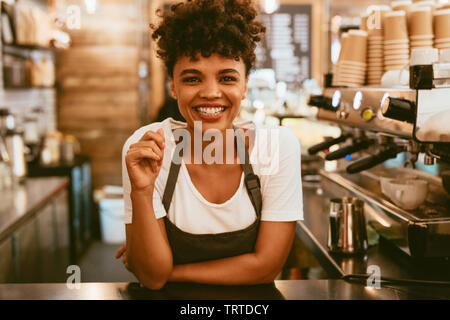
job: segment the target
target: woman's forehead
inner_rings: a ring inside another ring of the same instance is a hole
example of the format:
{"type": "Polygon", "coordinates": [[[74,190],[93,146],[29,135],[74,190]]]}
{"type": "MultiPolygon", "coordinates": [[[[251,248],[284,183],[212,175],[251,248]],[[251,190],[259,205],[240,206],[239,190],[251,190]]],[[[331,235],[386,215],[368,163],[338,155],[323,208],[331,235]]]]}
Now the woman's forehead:
{"type": "Polygon", "coordinates": [[[208,57],[204,57],[200,54],[194,59],[186,56],[180,57],[177,61],[174,66],[174,75],[179,75],[186,72],[186,70],[196,70],[200,72],[220,72],[228,69],[237,71],[240,75],[245,75],[245,65],[242,59],[237,60],[232,58],[225,57],[218,54],[212,54],[208,57]]]}

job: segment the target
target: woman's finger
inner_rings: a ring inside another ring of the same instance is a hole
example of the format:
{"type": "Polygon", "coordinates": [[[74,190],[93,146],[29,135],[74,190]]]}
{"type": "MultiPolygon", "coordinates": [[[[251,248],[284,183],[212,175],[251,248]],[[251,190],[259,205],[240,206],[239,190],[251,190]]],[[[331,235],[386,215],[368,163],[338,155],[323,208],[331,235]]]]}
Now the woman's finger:
{"type": "Polygon", "coordinates": [[[130,150],[128,151],[126,157],[129,161],[139,161],[144,159],[153,160],[157,162],[158,162],[162,159],[150,148],[138,148],[140,149],[136,149],[130,150]]]}
{"type": "Polygon", "coordinates": [[[142,148],[149,148],[151,149],[162,159],[164,155],[164,153],[155,141],[139,141],[139,142],[132,144],[129,148],[130,150],[142,148]]]}
{"type": "Polygon", "coordinates": [[[160,129],[156,132],[154,132],[150,130],[145,133],[141,138],[139,141],[143,141],[154,140],[158,145],[161,149],[165,147],[165,141],[163,131],[164,130],[160,129]]]}
{"type": "Polygon", "coordinates": [[[126,250],[126,246],[125,244],[121,246],[116,253],[115,258],[117,259],[121,257],[126,250]]]}
{"type": "Polygon", "coordinates": [[[157,173],[158,163],[160,163],[160,158],[151,150],[147,148],[148,149],[144,149],[140,148],[142,149],[135,149],[127,153],[126,160],[127,167],[129,170],[129,166],[134,164],[139,163],[142,161],[146,162],[150,167],[152,171],[152,172],[157,173]]]}

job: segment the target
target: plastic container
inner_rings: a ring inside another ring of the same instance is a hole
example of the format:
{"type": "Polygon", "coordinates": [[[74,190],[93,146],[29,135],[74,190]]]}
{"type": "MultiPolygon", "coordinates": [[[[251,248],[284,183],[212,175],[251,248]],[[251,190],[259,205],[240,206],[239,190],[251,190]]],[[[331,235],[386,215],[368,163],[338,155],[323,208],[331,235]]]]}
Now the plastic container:
{"type": "Polygon", "coordinates": [[[116,193],[114,194],[103,193],[99,200],[98,198],[100,217],[100,223],[102,239],[103,243],[114,244],[121,244],[125,243],[126,239],[125,227],[124,220],[124,201],[122,195],[116,193]]]}

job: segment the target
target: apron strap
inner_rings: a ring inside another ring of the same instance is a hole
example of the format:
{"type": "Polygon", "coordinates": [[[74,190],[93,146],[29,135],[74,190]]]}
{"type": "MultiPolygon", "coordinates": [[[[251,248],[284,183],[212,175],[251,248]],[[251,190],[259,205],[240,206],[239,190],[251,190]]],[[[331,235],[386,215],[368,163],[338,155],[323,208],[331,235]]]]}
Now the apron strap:
{"type": "MultiPolygon", "coordinates": [[[[175,148],[171,163],[167,180],[163,196],[162,202],[167,214],[169,212],[170,204],[172,199],[176,184],[180,168],[183,155],[183,148],[180,149],[179,154],[179,161],[174,161],[176,154],[177,148],[175,148]]],[[[179,146],[179,141],[177,141],[176,145],[179,146]]]]}
{"type": "MultiPolygon", "coordinates": [[[[250,163],[248,151],[242,138],[239,132],[233,124],[233,128],[235,132],[238,154],[245,176],[244,180],[247,191],[258,218],[259,219],[261,215],[262,205],[262,197],[260,187],[260,181],[258,176],[254,174],[253,169],[250,163]],[[240,151],[244,150],[244,156],[240,151]]],[[[181,165],[181,161],[178,163],[173,160],[176,155],[174,152],[165,188],[162,201],[167,214],[168,213],[175,188],[179,172],[181,165]]],[[[182,159],[183,154],[183,148],[181,148],[179,154],[182,159]]]]}
{"type": "Polygon", "coordinates": [[[233,124],[235,132],[237,147],[237,153],[241,163],[245,176],[244,180],[246,188],[253,206],[259,219],[261,215],[262,205],[262,200],[260,180],[258,176],[254,174],[252,166],[250,162],[248,151],[246,147],[245,148],[245,143],[239,131],[233,124]],[[240,151],[244,150],[244,156],[240,151]]]}

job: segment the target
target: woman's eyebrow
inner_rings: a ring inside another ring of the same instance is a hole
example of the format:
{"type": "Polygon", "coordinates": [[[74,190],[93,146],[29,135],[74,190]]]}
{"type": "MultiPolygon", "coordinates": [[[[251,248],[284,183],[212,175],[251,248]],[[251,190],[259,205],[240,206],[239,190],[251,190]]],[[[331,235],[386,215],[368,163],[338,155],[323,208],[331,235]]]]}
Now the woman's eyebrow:
{"type": "Polygon", "coordinates": [[[182,71],[179,76],[181,77],[182,76],[186,74],[201,74],[201,72],[199,70],[195,69],[186,69],[182,71]]]}
{"type": "Polygon", "coordinates": [[[240,74],[237,70],[233,69],[229,68],[231,69],[224,69],[219,71],[219,74],[232,73],[236,73],[237,75],[241,75],[240,74]]]}

